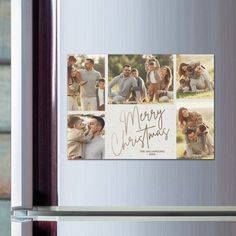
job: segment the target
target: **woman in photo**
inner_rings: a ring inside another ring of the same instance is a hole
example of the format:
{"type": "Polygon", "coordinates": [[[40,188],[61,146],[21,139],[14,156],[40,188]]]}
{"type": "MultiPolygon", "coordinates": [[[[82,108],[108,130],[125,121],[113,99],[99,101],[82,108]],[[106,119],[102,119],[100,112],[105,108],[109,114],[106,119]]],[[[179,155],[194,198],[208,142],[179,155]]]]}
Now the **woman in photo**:
{"type": "Polygon", "coordinates": [[[213,138],[212,137],[209,132],[209,127],[205,123],[201,114],[195,111],[189,111],[187,108],[183,107],[179,109],[178,118],[179,122],[179,126],[185,136],[186,146],[186,150],[185,154],[188,157],[192,156],[193,154],[205,156],[203,155],[209,155],[213,154],[214,150],[213,138]]]}
{"type": "Polygon", "coordinates": [[[178,73],[180,78],[179,81],[179,87],[178,92],[184,92],[182,93],[188,92],[197,93],[204,92],[213,90],[214,87],[213,82],[205,66],[204,66],[199,62],[194,62],[190,63],[180,63],[178,73]]]}
{"type": "Polygon", "coordinates": [[[179,68],[178,73],[180,78],[179,81],[180,85],[179,86],[178,92],[189,92],[190,90],[190,72],[188,68],[189,65],[186,63],[181,63],[179,66],[179,68]]]}
{"type": "Polygon", "coordinates": [[[158,91],[159,95],[159,101],[162,102],[169,102],[172,98],[173,100],[173,91],[169,91],[169,88],[171,84],[172,79],[172,75],[170,67],[166,66],[162,66],[160,69],[160,78],[161,76],[160,90],[158,91]]]}
{"type": "Polygon", "coordinates": [[[162,55],[130,54],[125,55],[108,55],[108,88],[109,104],[155,104],[161,102],[166,102],[173,103],[173,81],[172,83],[173,69],[174,55],[170,54],[162,55]],[[121,72],[121,67],[123,69],[121,72]]]}
{"type": "Polygon", "coordinates": [[[67,71],[67,110],[70,111],[78,111],[79,109],[78,102],[78,98],[80,91],[80,86],[82,86],[88,82],[82,80],[79,70],[76,68],[77,60],[75,56],[69,56],[68,60],[67,71]]]}

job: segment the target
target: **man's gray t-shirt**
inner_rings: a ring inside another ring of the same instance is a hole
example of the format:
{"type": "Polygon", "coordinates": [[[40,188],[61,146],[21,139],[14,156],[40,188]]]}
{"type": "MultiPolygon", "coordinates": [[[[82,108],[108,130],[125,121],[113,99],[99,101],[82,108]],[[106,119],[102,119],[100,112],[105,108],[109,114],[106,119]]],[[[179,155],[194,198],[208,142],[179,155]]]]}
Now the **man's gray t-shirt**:
{"type": "Polygon", "coordinates": [[[93,69],[94,70],[88,71],[84,69],[80,69],[82,70],[79,70],[82,80],[86,81],[87,83],[82,86],[80,86],[80,96],[83,97],[96,97],[96,87],[98,80],[102,78],[100,72],[97,71],[93,69]]]}
{"type": "Polygon", "coordinates": [[[85,144],[85,159],[104,159],[105,151],[105,142],[103,137],[101,136],[96,136],[89,142],[85,144]]]}
{"type": "Polygon", "coordinates": [[[115,85],[118,85],[118,94],[123,97],[128,98],[131,92],[131,88],[136,88],[137,86],[137,82],[135,78],[131,77],[124,77],[124,75],[122,74],[115,77],[114,78],[110,83],[109,88],[109,92],[111,92],[111,88],[115,85]]]}
{"type": "Polygon", "coordinates": [[[190,79],[190,85],[193,92],[195,92],[197,90],[202,90],[207,89],[211,90],[213,89],[209,78],[208,78],[207,74],[204,74],[198,77],[195,77],[190,79]]]}

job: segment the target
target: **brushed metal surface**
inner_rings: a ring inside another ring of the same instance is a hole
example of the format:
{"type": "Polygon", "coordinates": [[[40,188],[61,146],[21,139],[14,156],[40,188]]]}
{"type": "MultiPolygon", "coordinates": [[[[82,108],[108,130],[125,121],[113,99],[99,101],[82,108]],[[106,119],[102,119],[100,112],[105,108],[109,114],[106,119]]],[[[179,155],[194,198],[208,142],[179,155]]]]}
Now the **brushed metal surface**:
{"type": "Polygon", "coordinates": [[[66,222],[68,221],[58,221],[58,236],[64,236],[68,235],[68,231],[71,236],[75,236],[79,235],[84,236],[109,236],[111,235],[116,236],[120,235],[125,236],[151,236],[155,235],[162,236],[213,236],[234,236],[236,232],[236,222],[167,222],[154,222],[127,221],[123,222],[119,221],[113,221],[109,222],[101,221],[96,221],[92,222],[86,221],[82,222],[74,221],[66,222]]]}
{"type": "MultiPolygon", "coordinates": [[[[235,28],[236,16],[236,2],[232,0],[223,1],[219,0],[180,0],[176,1],[170,0],[127,0],[106,0],[96,1],[90,0],[84,1],[67,0],[60,1],[58,13],[58,36],[59,48],[58,69],[59,91],[58,112],[59,130],[58,140],[59,146],[59,205],[64,206],[199,206],[230,206],[236,205],[236,191],[235,182],[236,178],[235,137],[236,130],[235,119],[236,81],[235,77],[236,71],[236,32],[235,28]],[[204,53],[215,54],[215,161],[200,161],[144,160],[132,161],[128,160],[116,161],[79,161],[71,162],[66,160],[65,143],[62,138],[66,133],[66,95],[65,70],[60,69],[66,66],[66,57],[68,53],[85,53],[89,54],[120,53],[128,54],[145,53],[204,53]]],[[[217,225],[216,235],[228,235],[219,233],[221,229],[217,225]]],[[[207,235],[214,235],[210,230],[207,235]]],[[[195,233],[187,235],[201,235],[195,233]]],[[[195,230],[201,230],[197,226],[195,230]]]]}

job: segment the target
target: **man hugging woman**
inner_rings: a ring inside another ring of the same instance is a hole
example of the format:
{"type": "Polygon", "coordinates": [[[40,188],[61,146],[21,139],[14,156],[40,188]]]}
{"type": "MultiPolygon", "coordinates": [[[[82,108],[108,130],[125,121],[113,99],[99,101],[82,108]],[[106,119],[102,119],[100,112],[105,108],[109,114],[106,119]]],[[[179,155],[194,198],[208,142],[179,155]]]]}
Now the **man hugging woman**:
{"type": "Polygon", "coordinates": [[[84,111],[97,111],[95,110],[104,111],[105,109],[105,80],[101,76],[100,72],[96,71],[94,68],[94,60],[90,58],[85,59],[84,64],[84,68],[80,69],[76,68],[77,59],[73,56],[69,56],[68,61],[68,66],[67,91],[68,111],[79,111],[78,101],[80,95],[81,110],[84,111]]]}
{"type": "Polygon", "coordinates": [[[195,93],[198,92],[203,92],[210,91],[214,89],[214,84],[205,66],[204,66],[199,62],[194,62],[190,63],[180,63],[178,73],[180,78],[179,81],[179,88],[177,92],[184,92],[182,93],[191,92],[195,93]]]}

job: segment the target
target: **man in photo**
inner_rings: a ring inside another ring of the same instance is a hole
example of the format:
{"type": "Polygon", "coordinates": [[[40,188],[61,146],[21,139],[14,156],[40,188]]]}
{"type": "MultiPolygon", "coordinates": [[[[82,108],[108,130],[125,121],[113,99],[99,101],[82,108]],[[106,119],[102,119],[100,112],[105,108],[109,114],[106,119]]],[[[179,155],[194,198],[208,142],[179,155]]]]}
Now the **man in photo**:
{"type": "Polygon", "coordinates": [[[137,80],[133,77],[131,75],[131,66],[127,64],[126,63],[123,67],[123,70],[121,74],[112,79],[112,80],[109,85],[109,97],[113,98],[112,99],[112,103],[122,103],[126,102],[129,98],[133,90],[135,92],[136,96],[136,101],[139,102],[140,102],[140,91],[137,90],[138,88],[137,80]],[[112,88],[115,86],[117,86],[117,90],[116,92],[112,92],[112,88]]]}
{"type": "Polygon", "coordinates": [[[81,110],[84,111],[96,111],[97,109],[97,104],[96,89],[97,81],[98,83],[99,79],[102,79],[100,72],[96,71],[94,68],[94,60],[90,58],[87,58],[84,63],[84,69],[81,69],[79,70],[81,79],[87,83],[80,87],[81,110]]]}
{"type": "Polygon", "coordinates": [[[213,82],[212,82],[210,77],[207,71],[202,65],[199,65],[194,68],[193,76],[191,77],[190,78],[190,83],[191,91],[194,92],[202,92],[209,91],[213,90],[213,82]]]}
{"type": "Polygon", "coordinates": [[[91,141],[87,143],[85,147],[85,159],[104,159],[105,155],[105,142],[103,137],[102,136],[102,132],[105,125],[105,122],[103,118],[98,116],[93,116],[90,118],[89,127],[90,129],[93,134],[93,139],[89,140],[91,141]]]}
{"type": "Polygon", "coordinates": [[[188,158],[195,157],[202,157],[213,154],[213,145],[207,141],[209,140],[207,139],[206,138],[206,143],[207,149],[205,149],[205,146],[201,137],[198,133],[196,129],[197,128],[188,128],[187,130],[187,134],[189,142],[189,143],[186,147],[186,157],[190,157],[188,158]]]}
{"type": "Polygon", "coordinates": [[[184,62],[180,63],[178,73],[180,77],[179,83],[179,87],[177,91],[177,93],[203,93],[205,92],[214,90],[214,83],[206,67],[199,61],[195,62],[186,63],[184,62]]]}
{"type": "Polygon", "coordinates": [[[99,79],[98,84],[98,88],[96,89],[97,105],[97,110],[100,111],[105,111],[105,80],[103,79],[99,79]]]}

